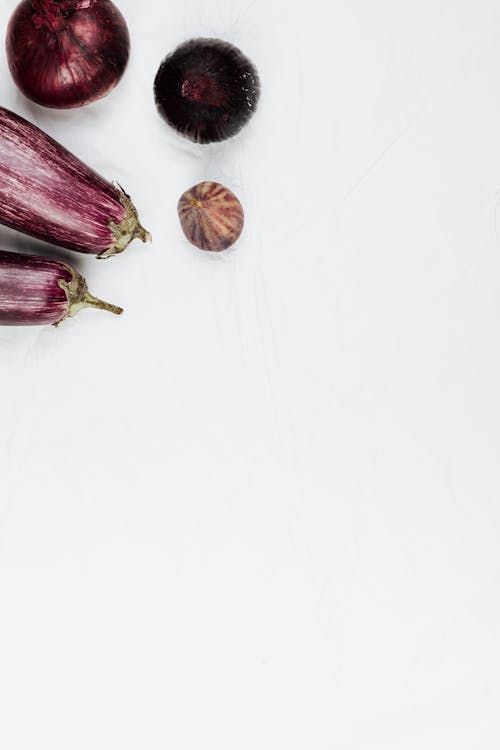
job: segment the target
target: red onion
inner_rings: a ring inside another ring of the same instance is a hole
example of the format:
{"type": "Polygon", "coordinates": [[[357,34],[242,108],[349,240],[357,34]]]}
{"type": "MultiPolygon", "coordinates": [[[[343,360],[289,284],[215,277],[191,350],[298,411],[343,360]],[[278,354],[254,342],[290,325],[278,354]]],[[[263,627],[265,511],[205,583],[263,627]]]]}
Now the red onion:
{"type": "Polygon", "coordinates": [[[119,314],[124,311],[120,308],[102,301],[89,294],[86,282],[82,276],[69,266],[53,259],[10,252],[0,251],[0,325],[21,326],[50,324],[57,325],[67,317],[72,317],[87,306],[119,314]]]}
{"type": "Polygon", "coordinates": [[[102,98],[118,83],[124,72],[129,58],[130,42],[127,26],[122,14],[110,0],[23,0],[14,12],[10,20],[7,33],[7,54],[9,66],[16,85],[31,100],[47,107],[65,109],[79,107],[102,98]]]}
{"type": "Polygon", "coordinates": [[[16,114],[0,106],[0,223],[37,238],[76,251],[106,257],[122,252],[135,237],[145,242],[152,238],[140,224],[136,210],[130,198],[117,183],[109,183],[38,128],[16,114]]]}
{"type": "Polygon", "coordinates": [[[237,48],[223,40],[199,38],[184,42],[163,60],[155,78],[154,90],[157,109],[164,120],[186,138],[201,144],[222,141],[235,135],[252,117],[257,107],[260,95],[260,80],[254,64],[237,48]]]}

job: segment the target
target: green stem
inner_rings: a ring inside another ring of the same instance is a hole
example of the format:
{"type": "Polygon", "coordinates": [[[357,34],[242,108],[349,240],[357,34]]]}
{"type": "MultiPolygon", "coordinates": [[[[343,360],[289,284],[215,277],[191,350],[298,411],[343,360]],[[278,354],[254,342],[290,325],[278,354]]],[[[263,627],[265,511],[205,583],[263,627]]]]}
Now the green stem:
{"type": "Polygon", "coordinates": [[[118,199],[125,210],[126,214],[125,218],[118,224],[111,220],[109,226],[115,240],[114,245],[99,255],[97,259],[104,259],[123,252],[134,239],[139,239],[144,243],[152,241],[151,234],[141,225],[136,208],[133,204],[130,197],[121,187],[118,183],[114,182],[113,186],[117,193],[118,199]]]}
{"type": "Polygon", "coordinates": [[[70,282],[61,279],[58,283],[59,287],[65,291],[68,301],[68,309],[66,317],[73,317],[81,310],[87,308],[93,308],[110,312],[118,315],[122,313],[123,309],[99,299],[90,294],[85,279],[73,269],[68,269],[73,273],[73,277],[70,282]]]}

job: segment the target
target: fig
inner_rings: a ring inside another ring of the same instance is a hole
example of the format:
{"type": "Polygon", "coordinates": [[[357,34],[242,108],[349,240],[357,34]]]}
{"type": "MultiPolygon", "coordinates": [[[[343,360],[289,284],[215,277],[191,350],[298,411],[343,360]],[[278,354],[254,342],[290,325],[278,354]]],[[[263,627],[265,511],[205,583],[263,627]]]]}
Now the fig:
{"type": "Polygon", "coordinates": [[[227,249],[235,243],[242,233],[244,222],[244,214],[242,206],[238,199],[229,189],[218,183],[209,181],[205,181],[185,191],[178,202],[178,213],[182,229],[189,242],[200,249],[212,252],[219,252],[227,249]]]}

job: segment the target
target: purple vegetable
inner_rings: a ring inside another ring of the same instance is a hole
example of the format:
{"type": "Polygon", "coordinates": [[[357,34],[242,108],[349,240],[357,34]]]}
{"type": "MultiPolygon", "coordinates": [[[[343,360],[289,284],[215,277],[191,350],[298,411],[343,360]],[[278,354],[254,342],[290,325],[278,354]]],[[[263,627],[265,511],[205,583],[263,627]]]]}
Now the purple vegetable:
{"type": "Polygon", "coordinates": [[[0,251],[0,325],[23,326],[51,324],[57,325],[67,317],[72,317],[87,306],[119,314],[124,311],[120,308],[102,301],[89,294],[86,282],[82,276],[69,266],[53,259],[10,252],[0,251]]]}
{"type": "Polygon", "coordinates": [[[130,198],[117,183],[109,183],[37,127],[7,109],[0,107],[0,223],[49,243],[103,258],[122,252],[135,237],[145,242],[152,238],[140,224],[137,212],[130,198]]]}
{"type": "Polygon", "coordinates": [[[260,80],[254,64],[237,48],[223,40],[199,38],[184,42],[163,60],[155,79],[154,90],[157,109],[165,121],[188,139],[201,144],[222,141],[235,135],[249,120],[256,110],[260,94],[260,80]]]}
{"type": "Polygon", "coordinates": [[[10,69],[16,84],[27,97],[41,105],[54,108],[70,108],[79,107],[102,98],[117,84],[124,72],[129,58],[130,38],[125,20],[116,6],[109,0],[22,0],[12,15],[7,32],[7,56],[10,69]]]}

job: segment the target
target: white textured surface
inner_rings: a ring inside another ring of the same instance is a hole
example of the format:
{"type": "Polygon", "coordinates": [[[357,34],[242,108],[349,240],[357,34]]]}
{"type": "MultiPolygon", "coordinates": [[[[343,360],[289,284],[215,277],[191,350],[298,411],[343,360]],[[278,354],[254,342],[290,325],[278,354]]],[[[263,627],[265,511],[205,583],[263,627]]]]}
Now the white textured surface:
{"type": "MultiPolygon", "coordinates": [[[[105,101],[80,112],[52,113],[32,106],[16,94],[0,54],[1,103],[25,115],[132,194],[155,245],[136,245],[120,258],[103,263],[59,252],[84,272],[94,293],[127,308],[122,319],[90,312],[56,330],[0,329],[0,747],[4,750],[277,750],[497,750],[500,745],[500,343],[500,245],[495,223],[500,191],[500,6],[495,0],[367,0],[173,2],[120,0],[133,40],[133,59],[122,85],[105,101]],[[184,38],[221,35],[251,55],[261,72],[263,92],[259,114],[237,140],[202,150],[180,140],[156,117],[151,84],[161,58],[184,38]],[[188,247],[177,224],[176,201],[188,186],[207,178],[227,183],[247,208],[247,229],[237,250],[220,258],[207,256],[188,247]]],[[[2,246],[29,249],[32,241],[1,230],[2,246]]],[[[0,26],[4,29],[14,1],[0,5],[0,26]]]]}

